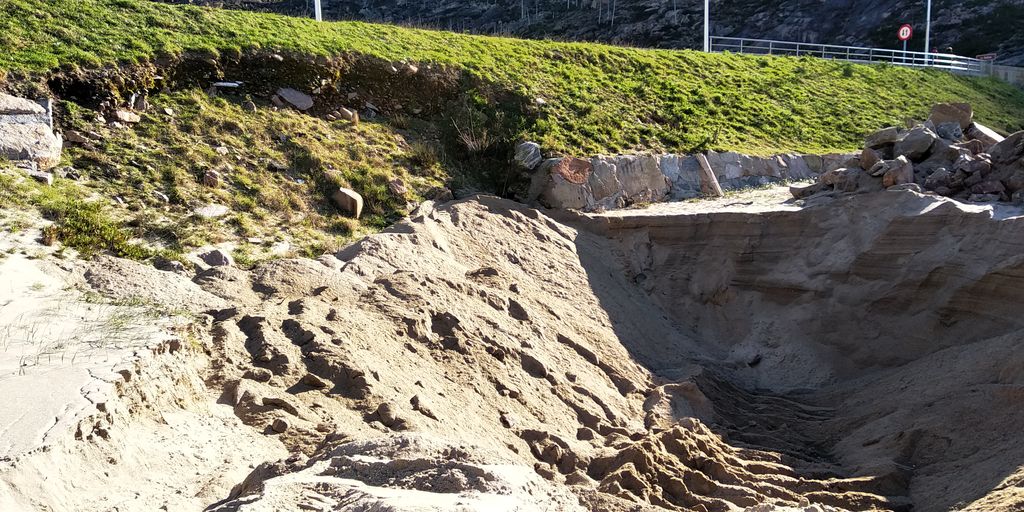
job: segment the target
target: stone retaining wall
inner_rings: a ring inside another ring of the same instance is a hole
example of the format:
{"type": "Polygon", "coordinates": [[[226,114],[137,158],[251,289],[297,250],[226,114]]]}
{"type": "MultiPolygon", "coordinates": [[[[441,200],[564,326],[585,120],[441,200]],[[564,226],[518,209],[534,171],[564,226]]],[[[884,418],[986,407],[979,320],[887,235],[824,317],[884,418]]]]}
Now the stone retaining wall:
{"type": "MultiPolygon", "coordinates": [[[[600,156],[584,159],[568,157],[547,159],[540,163],[533,175],[528,200],[553,208],[587,210],[620,208],[634,203],[680,200],[701,196],[698,159],[695,155],[661,154],[642,154],[638,155],[600,156]]],[[[802,155],[788,154],[760,157],[731,152],[708,151],[705,155],[723,190],[732,190],[786,181],[814,178],[823,173],[843,167],[855,154],[802,155]]]]}

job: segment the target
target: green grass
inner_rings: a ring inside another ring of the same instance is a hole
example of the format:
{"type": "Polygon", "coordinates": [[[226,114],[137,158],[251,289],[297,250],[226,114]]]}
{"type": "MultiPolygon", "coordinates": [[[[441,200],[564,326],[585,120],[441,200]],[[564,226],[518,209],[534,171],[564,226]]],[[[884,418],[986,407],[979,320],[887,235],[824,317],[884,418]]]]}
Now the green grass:
{"type": "Polygon", "coordinates": [[[329,122],[289,110],[274,110],[263,104],[252,113],[240,107],[240,99],[212,98],[200,91],[188,90],[149,97],[152,106],[134,129],[112,129],[92,121],[88,111],[69,107],[70,125],[103,135],[96,148],[67,147],[67,156],[86,178],[82,186],[102,197],[124,197],[125,203],[114,215],[133,227],[153,246],[180,252],[209,243],[257,238],[265,241],[244,249],[248,262],[261,260],[260,251],[276,241],[287,240],[299,253],[316,255],[335,249],[366,231],[382,229],[404,215],[407,202],[422,200],[421,194],[443,183],[437,162],[421,163],[414,158],[414,149],[384,123],[361,123],[357,128],[346,122],[329,122]],[[340,186],[356,189],[365,199],[364,213],[360,221],[349,218],[334,205],[329,195],[340,186]],[[194,208],[212,203],[227,205],[231,212],[223,218],[206,220],[192,215],[194,208]],[[389,190],[388,181],[401,178],[409,192],[401,197],[389,190]],[[222,175],[218,187],[203,185],[203,175],[212,169],[222,175]],[[227,155],[216,152],[217,147],[227,148],[227,155]],[[172,109],[173,115],[164,114],[164,108],[172,109]]]}
{"type": "Polygon", "coordinates": [[[408,203],[429,197],[438,185],[511,194],[520,185],[507,164],[512,141],[536,139],[547,152],[578,156],[641,151],[691,152],[702,149],[731,150],[754,154],[856,150],[866,132],[926,116],[931,104],[942,101],[969,101],[982,122],[1004,133],[1024,129],[1024,92],[997,81],[893,67],[834,63],[811,58],[772,58],[483,37],[354,22],[322,23],[275,15],[126,0],[3,0],[0,9],[0,84],[11,90],[37,91],[51,77],[91,75],[92,85],[124,93],[142,88],[128,67],[121,73],[98,73],[116,66],[138,64],[158,71],[186,54],[230,61],[248,52],[274,51],[291,60],[261,77],[274,83],[310,84],[310,70],[338,83],[359,79],[383,102],[448,98],[438,111],[418,115],[397,108],[356,126],[271,107],[267,98],[255,98],[255,113],[240,107],[244,98],[211,98],[193,85],[178,85],[149,97],[152,106],[132,128],[114,129],[97,120],[89,98],[61,98],[58,120],[63,127],[102,134],[93,148],[68,145],[64,158],[85,176],[80,184],[61,179],[50,189],[0,173],[0,208],[34,206],[55,222],[54,237],[86,254],[104,251],[132,258],[171,257],[205,244],[235,240],[237,261],[248,266],[268,257],[272,242],[287,241],[293,254],[313,256],[336,249],[355,236],[387,226],[405,214],[408,203]],[[372,69],[357,76],[341,73],[352,59],[430,63],[448,89],[405,92],[392,84],[376,89],[372,69]],[[360,222],[340,213],[328,197],[339,185],[356,189],[367,201],[360,222]],[[232,213],[209,221],[192,215],[194,208],[210,203],[226,204],[232,213]],[[209,169],[223,173],[221,186],[205,187],[201,178],[209,169]],[[397,177],[409,190],[397,196],[388,184],[397,177]]]}
{"type": "Polygon", "coordinates": [[[445,64],[486,82],[498,85],[531,102],[540,97],[546,102],[531,113],[521,136],[538,140],[548,151],[577,155],[645,150],[681,151],[708,148],[763,154],[779,151],[825,152],[855,149],[865,132],[882,126],[901,123],[908,117],[923,118],[932,102],[957,100],[973,103],[979,119],[1004,133],[1024,128],[1024,92],[992,80],[886,66],[849,66],[808,58],[765,58],[729,55],[709,55],[690,51],[640,50],[593,44],[560,43],[473,36],[354,22],[325,23],[267,14],[159,4],[138,0],[5,0],[0,9],[0,71],[46,73],[62,67],[97,67],[116,62],[145,62],[190,50],[231,55],[257,48],[325,56],[353,54],[445,64]]]}
{"type": "Polygon", "coordinates": [[[30,206],[36,207],[44,217],[53,222],[54,234],[65,246],[73,248],[84,256],[90,256],[99,252],[108,252],[122,257],[141,259],[159,255],[176,258],[176,254],[171,251],[155,250],[132,240],[132,233],[124,228],[99,201],[85,199],[80,188],[67,181],[59,181],[55,187],[41,186],[16,171],[0,165],[0,208],[12,208],[30,206]]]}

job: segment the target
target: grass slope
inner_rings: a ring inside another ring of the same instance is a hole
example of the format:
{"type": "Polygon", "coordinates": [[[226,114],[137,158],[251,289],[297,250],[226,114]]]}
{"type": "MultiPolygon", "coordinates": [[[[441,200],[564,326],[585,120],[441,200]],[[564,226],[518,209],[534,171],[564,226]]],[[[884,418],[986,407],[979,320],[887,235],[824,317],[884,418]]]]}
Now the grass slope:
{"type": "Polygon", "coordinates": [[[353,22],[321,23],[275,15],[160,4],[139,0],[5,0],[0,6],[0,71],[44,73],[63,67],[99,67],[110,63],[146,61],[191,50],[231,54],[258,47],[326,56],[354,53],[394,60],[406,59],[450,65],[528,98],[544,100],[534,121],[521,136],[538,140],[549,151],[575,155],[653,150],[690,151],[700,148],[727,149],[761,154],[779,151],[825,152],[855,149],[864,134],[883,125],[900,124],[908,117],[923,118],[930,104],[940,101],[966,101],[974,105],[978,118],[1004,133],[1024,129],[1024,92],[990,79],[980,79],[887,66],[848,65],[807,58],[765,58],[680,51],[630,49],[603,45],[562,43],[473,36],[353,22]]]}

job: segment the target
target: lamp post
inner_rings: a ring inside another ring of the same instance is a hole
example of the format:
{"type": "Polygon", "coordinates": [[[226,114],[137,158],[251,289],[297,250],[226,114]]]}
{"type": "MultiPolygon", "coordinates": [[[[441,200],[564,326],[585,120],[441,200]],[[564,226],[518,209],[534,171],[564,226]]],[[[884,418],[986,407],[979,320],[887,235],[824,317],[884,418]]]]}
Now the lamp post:
{"type": "Polygon", "coordinates": [[[710,32],[709,27],[710,17],[709,8],[710,4],[710,0],[704,0],[704,52],[711,52],[710,32]]]}
{"type": "Polygon", "coordinates": [[[314,0],[314,9],[315,17],[316,21],[322,21],[322,17],[321,0],[314,0]]]}
{"type": "Polygon", "coordinates": [[[927,55],[930,50],[930,35],[931,13],[931,7],[932,3],[931,0],[927,0],[926,27],[926,32],[925,47],[924,51],[927,55]]]}

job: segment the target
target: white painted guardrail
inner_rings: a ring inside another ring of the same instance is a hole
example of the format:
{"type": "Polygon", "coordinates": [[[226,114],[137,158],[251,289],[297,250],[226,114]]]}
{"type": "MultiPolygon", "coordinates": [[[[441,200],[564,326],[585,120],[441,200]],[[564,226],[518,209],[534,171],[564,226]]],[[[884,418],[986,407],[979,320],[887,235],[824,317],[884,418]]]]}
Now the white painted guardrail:
{"type": "Polygon", "coordinates": [[[989,73],[987,63],[977,59],[950,54],[917,52],[887,49],[804,43],[756,39],[712,36],[711,41],[711,51],[766,55],[805,56],[862,63],[886,63],[903,66],[936,68],[956,73],[972,75],[984,75],[989,73]]]}

